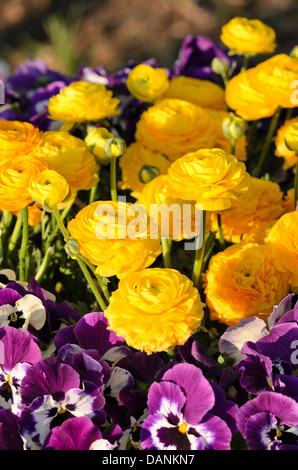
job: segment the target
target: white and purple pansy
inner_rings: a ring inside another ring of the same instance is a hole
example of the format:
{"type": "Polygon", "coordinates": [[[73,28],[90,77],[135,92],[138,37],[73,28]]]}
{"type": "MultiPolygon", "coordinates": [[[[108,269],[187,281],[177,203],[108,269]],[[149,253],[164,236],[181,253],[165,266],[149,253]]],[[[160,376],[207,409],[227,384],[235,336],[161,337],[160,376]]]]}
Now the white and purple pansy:
{"type": "Polygon", "coordinates": [[[143,449],[154,450],[229,450],[233,432],[224,418],[226,414],[235,419],[238,407],[225,399],[217,407],[224,406],[220,415],[213,413],[216,405],[216,396],[210,383],[203,375],[200,369],[191,364],[182,363],[175,365],[164,374],[161,381],[152,384],[148,394],[148,416],[141,428],[141,442],[143,449]],[[231,404],[224,410],[225,400],[231,404]]]}

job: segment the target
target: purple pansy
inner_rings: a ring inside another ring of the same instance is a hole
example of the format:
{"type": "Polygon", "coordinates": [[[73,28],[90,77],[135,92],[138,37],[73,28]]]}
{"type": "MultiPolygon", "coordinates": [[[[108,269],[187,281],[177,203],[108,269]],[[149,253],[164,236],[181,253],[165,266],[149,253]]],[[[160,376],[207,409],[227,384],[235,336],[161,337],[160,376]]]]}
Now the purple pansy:
{"type": "Polygon", "coordinates": [[[49,435],[43,448],[47,450],[112,450],[116,448],[116,444],[112,444],[107,440],[103,438],[102,433],[98,426],[94,425],[90,419],[85,416],[77,417],[71,418],[66,421],[60,426],[56,426],[49,435]]]}
{"type": "Polygon", "coordinates": [[[17,327],[20,321],[29,320],[28,331],[36,336],[43,344],[49,344],[53,338],[55,333],[63,323],[75,323],[81,318],[81,314],[77,311],[65,300],[60,304],[56,303],[56,299],[53,294],[41,288],[33,277],[27,286],[22,285],[16,281],[8,282],[5,288],[0,290],[0,294],[2,301],[8,303],[5,299],[6,293],[10,292],[10,295],[15,298],[19,305],[24,306],[24,311],[18,310],[22,314],[18,323],[14,322],[13,326],[17,327]],[[37,317],[38,323],[34,321],[37,317]],[[43,321],[43,325],[41,325],[41,318],[43,321]]]}
{"type": "Polygon", "coordinates": [[[69,364],[64,364],[60,358],[56,357],[52,357],[41,361],[34,365],[22,380],[20,390],[23,406],[20,416],[20,420],[21,434],[25,441],[28,449],[32,449],[35,446],[42,446],[51,429],[56,425],[60,425],[65,420],[75,416],[86,416],[93,420],[96,424],[103,424],[106,418],[106,414],[103,410],[105,400],[101,392],[101,388],[90,382],[86,381],[81,382],[80,375],[69,364]]]}
{"type": "Polygon", "coordinates": [[[20,388],[22,380],[26,375],[30,368],[41,360],[41,352],[36,340],[28,331],[7,326],[0,329],[0,407],[4,409],[11,409],[16,415],[19,414],[21,407],[21,401],[20,388]]]}
{"type": "Polygon", "coordinates": [[[272,392],[263,392],[253,399],[244,404],[239,411],[237,423],[239,430],[247,442],[248,450],[298,450],[298,403],[293,399],[280,393],[272,392]]]}
{"type": "Polygon", "coordinates": [[[232,436],[232,431],[225,419],[228,415],[235,422],[238,406],[229,401],[225,410],[225,398],[221,396],[221,402],[216,405],[216,394],[211,384],[203,375],[200,369],[191,364],[175,364],[171,369],[167,370],[159,383],[153,383],[148,394],[148,415],[141,429],[141,439],[142,447],[146,450],[229,450],[232,436]],[[213,408],[219,415],[213,414],[213,408]]]}
{"type": "Polygon", "coordinates": [[[214,73],[211,67],[211,63],[214,58],[218,58],[225,61],[230,69],[232,65],[233,61],[229,55],[226,52],[210,39],[204,36],[197,36],[187,35],[182,44],[176,61],[171,71],[171,77],[182,75],[205,80],[213,81],[222,84],[222,80],[220,76],[214,73]]]}
{"type": "Polygon", "coordinates": [[[15,71],[7,80],[7,85],[13,89],[19,92],[24,93],[30,92],[35,89],[53,82],[54,81],[62,81],[67,84],[71,83],[71,78],[63,74],[58,71],[50,69],[47,64],[43,60],[37,59],[28,59],[24,64],[20,64],[15,71]]]}

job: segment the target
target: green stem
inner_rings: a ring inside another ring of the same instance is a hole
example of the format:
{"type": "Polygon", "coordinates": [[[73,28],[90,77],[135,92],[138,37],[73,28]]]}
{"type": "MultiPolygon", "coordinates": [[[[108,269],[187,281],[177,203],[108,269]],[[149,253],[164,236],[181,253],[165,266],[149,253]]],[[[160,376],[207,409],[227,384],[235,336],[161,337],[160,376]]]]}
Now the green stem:
{"type": "Polygon", "coordinates": [[[76,259],[88,283],[96,299],[102,310],[103,311],[107,308],[99,292],[91,275],[82,259],[78,256],[76,259]]]}
{"type": "Polygon", "coordinates": [[[40,282],[46,271],[50,261],[52,255],[54,251],[54,248],[50,246],[50,247],[47,248],[45,255],[41,264],[35,276],[34,276],[36,281],[39,282],[40,282]]]}
{"type": "Polygon", "coordinates": [[[197,287],[198,287],[201,275],[204,256],[206,237],[205,233],[206,231],[206,212],[204,209],[203,214],[203,241],[202,239],[201,241],[199,236],[197,236],[196,241],[197,245],[196,250],[192,276],[192,280],[196,288],[197,287]],[[198,246],[202,241],[202,244],[199,248],[198,246]]]}
{"type": "Polygon", "coordinates": [[[92,187],[90,191],[89,200],[89,204],[91,204],[96,200],[96,196],[98,183],[96,183],[95,186],[92,187]]]}
{"type": "Polygon", "coordinates": [[[162,238],[161,240],[162,248],[162,252],[164,264],[165,269],[166,268],[170,268],[172,267],[171,256],[170,254],[171,250],[171,240],[169,239],[162,238]]]}
{"type": "Polygon", "coordinates": [[[293,108],[289,108],[288,110],[287,108],[285,119],[285,121],[290,120],[292,118],[293,108]]]}
{"type": "Polygon", "coordinates": [[[279,106],[276,111],[272,117],[269,129],[266,138],[257,166],[254,170],[253,172],[253,176],[259,177],[262,173],[264,164],[269,150],[279,117],[281,111],[281,107],[279,106]]]}
{"type": "MultiPolygon", "coordinates": [[[[52,232],[50,236],[46,238],[46,247],[48,248],[50,246],[57,235],[59,233],[60,227],[57,222],[57,224],[55,228],[52,232]]],[[[66,217],[70,211],[72,207],[73,203],[68,205],[63,209],[61,215],[58,210],[58,214],[60,217],[61,221],[64,227],[64,221],[66,217]]]]}
{"type": "Polygon", "coordinates": [[[118,202],[117,201],[117,190],[116,171],[116,165],[117,159],[115,158],[111,158],[110,165],[110,185],[111,197],[112,201],[118,202]]]}
{"type": "Polygon", "coordinates": [[[69,238],[69,235],[65,227],[59,211],[57,207],[58,206],[55,206],[54,211],[54,215],[55,217],[59,228],[64,237],[65,241],[69,238]]]}
{"type": "Polygon", "coordinates": [[[21,246],[19,254],[20,273],[19,276],[20,281],[27,281],[27,256],[28,234],[28,210],[27,205],[26,207],[20,210],[20,216],[22,220],[22,237],[21,246]]]}
{"type": "Polygon", "coordinates": [[[82,260],[91,270],[94,274],[96,278],[107,301],[109,302],[110,296],[109,292],[106,285],[103,281],[101,277],[94,271],[96,271],[96,267],[86,258],[82,255],[78,255],[82,260]]]}
{"type": "Polygon", "coordinates": [[[225,248],[225,241],[223,235],[221,220],[221,214],[217,213],[217,221],[218,227],[219,241],[221,249],[224,250],[225,248]]]}
{"type": "Polygon", "coordinates": [[[15,248],[17,243],[20,236],[23,223],[23,220],[21,214],[19,214],[16,221],[13,231],[11,235],[8,247],[8,252],[11,253],[15,248]]]}
{"type": "Polygon", "coordinates": [[[243,64],[241,70],[241,72],[246,71],[248,67],[249,63],[250,56],[247,54],[245,54],[243,60],[243,64]]]}
{"type": "Polygon", "coordinates": [[[235,155],[236,145],[236,138],[232,138],[230,139],[231,145],[231,149],[230,151],[232,155],[235,155]]]}

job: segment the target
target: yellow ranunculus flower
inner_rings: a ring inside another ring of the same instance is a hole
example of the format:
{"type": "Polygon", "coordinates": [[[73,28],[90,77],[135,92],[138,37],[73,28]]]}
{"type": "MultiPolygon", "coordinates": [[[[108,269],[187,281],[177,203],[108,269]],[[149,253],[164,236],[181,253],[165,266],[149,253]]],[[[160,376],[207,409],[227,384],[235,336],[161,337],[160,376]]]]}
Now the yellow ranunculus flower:
{"type": "Polygon", "coordinates": [[[0,156],[1,160],[6,157],[9,158],[17,157],[23,155],[29,155],[38,144],[42,136],[42,132],[31,124],[26,122],[14,121],[0,120],[0,156]]]}
{"type": "Polygon", "coordinates": [[[288,148],[296,153],[298,152],[298,119],[294,120],[296,121],[289,123],[291,124],[287,126],[284,138],[285,140],[286,145],[288,148]]]}
{"type": "Polygon", "coordinates": [[[97,171],[98,173],[98,166],[96,163],[95,158],[90,152],[84,140],[62,131],[45,131],[38,146],[34,149],[34,155],[46,162],[49,167],[62,175],[67,180],[73,194],[80,190],[88,190],[96,184],[98,180],[97,171]]]}
{"type": "Polygon", "coordinates": [[[297,249],[298,245],[298,211],[292,211],[283,215],[278,219],[269,232],[265,240],[266,244],[271,250],[278,268],[288,275],[290,285],[297,289],[298,285],[298,272],[297,268],[298,260],[298,253],[297,249]]]}
{"type": "Polygon", "coordinates": [[[196,78],[181,75],[173,78],[170,81],[167,90],[158,99],[173,98],[189,101],[201,107],[219,110],[226,110],[224,91],[222,87],[215,83],[208,80],[203,80],[196,78]]]}
{"type": "Polygon", "coordinates": [[[99,163],[104,165],[110,163],[110,158],[105,154],[104,147],[108,139],[116,137],[109,131],[104,127],[97,127],[88,131],[86,138],[85,136],[85,141],[91,153],[95,155],[99,163]]]}
{"type": "Polygon", "coordinates": [[[35,175],[30,179],[28,187],[28,191],[33,200],[42,205],[45,210],[49,210],[54,209],[55,206],[65,201],[69,197],[70,193],[70,188],[65,178],[56,171],[47,169],[35,175]]]}
{"type": "Polygon", "coordinates": [[[216,132],[215,129],[215,124],[209,113],[204,109],[188,101],[171,98],[167,98],[160,101],[143,112],[137,124],[136,129],[135,138],[145,146],[150,149],[166,156],[172,162],[186,153],[202,148],[210,148],[214,146],[216,132]]]}
{"type": "Polygon", "coordinates": [[[25,207],[33,201],[28,191],[28,185],[32,176],[37,174],[48,168],[44,161],[34,158],[30,155],[23,155],[19,156],[8,156],[1,159],[0,164],[0,210],[2,211],[7,210],[13,212],[17,211],[25,207]]]}
{"type": "MultiPolygon", "coordinates": [[[[251,177],[251,184],[248,190],[237,198],[234,202],[231,208],[221,212],[221,220],[223,235],[226,241],[233,243],[250,242],[264,243],[264,239],[268,231],[273,225],[279,217],[285,213],[283,194],[278,183],[268,180],[251,177]]],[[[212,214],[211,220],[212,226],[211,230],[218,230],[217,219],[217,214],[212,214]]]]}
{"type": "Polygon", "coordinates": [[[143,211],[139,214],[134,212],[135,206],[127,203],[107,201],[97,201],[83,208],[67,225],[72,238],[78,241],[81,254],[87,258],[97,267],[96,271],[101,275],[107,277],[116,275],[120,279],[132,272],[143,269],[151,265],[162,251],[161,245],[154,226],[149,219],[147,212],[143,211]]]}
{"type": "Polygon", "coordinates": [[[164,69],[160,68],[155,68],[147,64],[139,64],[132,69],[127,78],[126,84],[128,89],[133,96],[139,100],[146,102],[151,102],[157,97],[163,93],[167,88],[169,84],[168,74],[164,69]]]}
{"type": "Polygon", "coordinates": [[[238,115],[247,121],[260,119],[273,116],[278,106],[274,98],[273,93],[268,94],[264,91],[256,89],[255,82],[255,70],[252,68],[238,74],[231,78],[228,83],[225,90],[225,97],[227,105],[238,115]]]}
{"type": "Polygon", "coordinates": [[[119,160],[119,165],[122,171],[122,176],[119,185],[122,190],[131,190],[131,195],[137,199],[145,184],[140,178],[140,172],[145,165],[155,168],[157,174],[166,174],[171,163],[166,157],[159,152],[151,150],[143,145],[139,142],[134,142],[128,146],[125,153],[119,160]]]}
{"type": "Polygon", "coordinates": [[[119,100],[113,97],[112,91],[108,90],[104,85],[91,83],[83,81],[76,81],[62,89],[58,94],[51,97],[48,104],[49,118],[55,120],[70,123],[79,123],[87,121],[97,121],[116,115],[120,112],[117,108],[119,100]]]}
{"type": "Polygon", "coordinates": [[[220,37],[222,41],[230,50],[230,54],[265,54],[274,52],[276,48],[276,35],[274,29],[257,19],[248,19],[244,17],[235,17],[222,27],[222,33],[220,37]]]}
{"type": "Polygon", "coordinates": [[[112,293],[109,306],[105,312],[111,330],[115,331],[119,336],[123,337],[129,346],[144,351],[148,354],[156,352],[167,351],[178,345],[183,345],[191,335],[195,333],[201,323],[204,314],[202,302],[198,291],[187,277],[175,269],[155,268],[150,268],[131,274],[119,282],[118,289],[112,293]]]}
{"type": "Polygon", "coordinates": [[[239,162],[235,156],[227,153],[223,150],[214,148],[215,149],[203,149],[187,154],[173,162],[168,171],[169,177],[169,192],[172,196],[182,198],[188,200],[193,200],[202,205],[204,210],[219,211],[230,208],[240,195],[249,189],[251,182],[251,176],[246,172],[246,168],[244,162],[239,162]]]}
{"type": "Polygon", "coordinates": [[[209,263],[204,282],[205,286],[206,302],[210,311],[210,318],[224,323],[229,326],[235,325],[241,320],[251,316],[267,317],[272,311],[273,307],[279,303],[289,292],[288,276],[281,272],[276,265],[274,257],[268,247],[264,244],[260,245],[256,243],[240,243],[231,246],[213,256],[209,263]]]}
{"type": "Polygon", "coordinates": [[[189,239],[199,234],[200,228],[200,220],[201,210],[196,206],[195,202],[184,200],[171,196],[168,191],[168,175],[160,175],[145,185],[136,203],[143,205],[156,224],[159,228],[160,233],[162,238],[169,238],[177,240],[189,239]]]}
{"type": "Polygon", "coordinates": [[[278,54],[262,62],[255,67],[251,69],[254,88],[259,92],[265,93],[272,101],[283,108],[291,108],[296,107],[296,103],[292,101],[292,92],[293,94],[292,83],[298,78],[298,58],[290,56],[286,54],[278,54]]]}
{"type": "MultiPolygon", "coordinates": [[[[283,166],[283,170],[287,170],[296,166],[297,158],[295,150],[291,150],[286,146],[285,138],[287,133],[287,139],[291,146],[291,140],[289,134],[289,127],[293,125],[297,128],[298,122],[298,117],[296,117],[286,121],[277,131],[275,141],[275,155],[284,159],[283,166]]],[[[298,136],[298,131],[297,134],[298,136]]],[[[293,146],[293,141],[292,144],[293,146]]]]}

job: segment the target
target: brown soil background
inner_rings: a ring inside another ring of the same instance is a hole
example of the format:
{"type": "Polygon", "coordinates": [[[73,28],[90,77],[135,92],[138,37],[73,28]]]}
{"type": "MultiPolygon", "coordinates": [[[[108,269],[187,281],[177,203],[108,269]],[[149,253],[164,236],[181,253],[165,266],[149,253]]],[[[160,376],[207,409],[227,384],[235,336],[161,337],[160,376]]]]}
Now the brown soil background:
{"type": "Polygon", "coordinates": [[[0,31],[1,55],[8,63],[12,70],[28,57],[36,57],[46,60],[51,67],[72,74],[81,63],[92,67],[103,66],[109,73],[121,68],[130,58],[140,62],[154,56],[161,66],[170,67],[175,60],[182,42],[187,34],[208,36],[220,44],[219,38],[222,25],[234,16],[245,16],[249,18],[258,18],[274,28],[277,34],[278,52],[289,53],[298,42],[298,0],[264,0],[260,1],[232,0],[197,1],[193,0],[91,0],[83,1],[71,0],[0,0],[0,31]]]}

